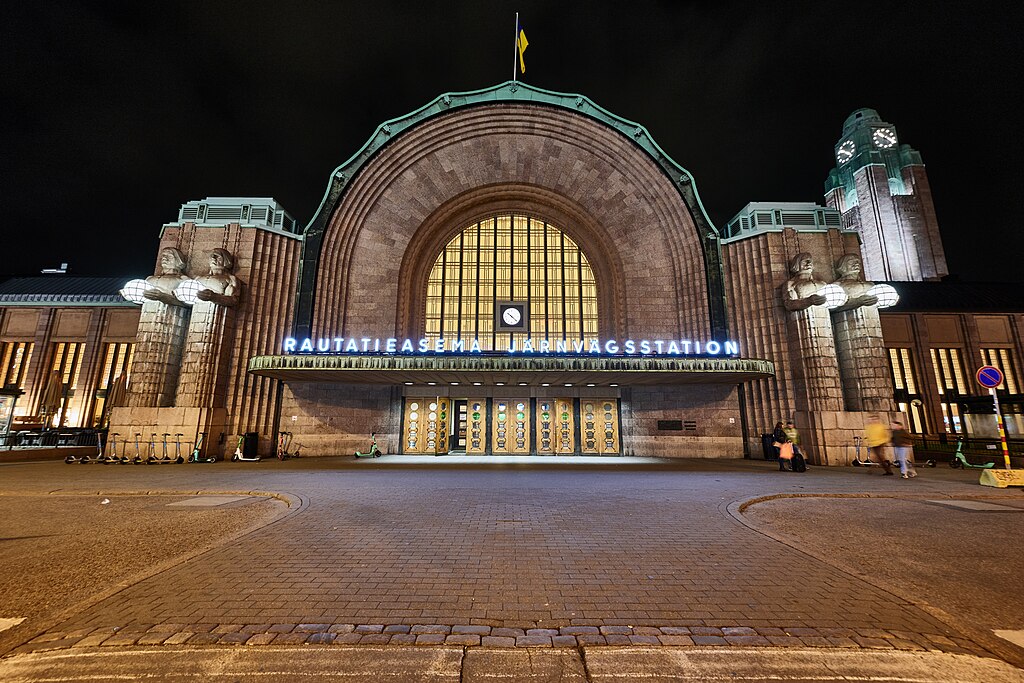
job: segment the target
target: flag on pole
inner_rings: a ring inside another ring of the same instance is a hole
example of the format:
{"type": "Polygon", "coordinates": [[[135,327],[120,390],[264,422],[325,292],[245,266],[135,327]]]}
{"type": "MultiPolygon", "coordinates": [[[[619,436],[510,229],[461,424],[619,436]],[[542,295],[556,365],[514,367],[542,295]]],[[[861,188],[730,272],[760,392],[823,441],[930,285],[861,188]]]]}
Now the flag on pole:
{"type": "Polygon", "coordinates": [[[525,73],[525,68],[524,53],[529,44],[525,35],[525,31],[520,24],[517,34],[516,43],[518,52],[520,69],[521,73],[525,73]]]}

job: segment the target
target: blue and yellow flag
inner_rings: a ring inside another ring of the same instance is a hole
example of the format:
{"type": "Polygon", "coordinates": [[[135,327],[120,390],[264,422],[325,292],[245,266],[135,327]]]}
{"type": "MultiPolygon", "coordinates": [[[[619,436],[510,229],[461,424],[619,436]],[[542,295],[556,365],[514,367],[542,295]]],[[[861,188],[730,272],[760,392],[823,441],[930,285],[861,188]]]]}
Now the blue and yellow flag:
{"type": "Polygon", "coordinates": [[[529,44],[526,37],[525,32],[521,25],[520,26],[517,35],[516,41],[519,57],[519,61],[521,73],[525,73],[525,68],[524,53],[529,44]]]}

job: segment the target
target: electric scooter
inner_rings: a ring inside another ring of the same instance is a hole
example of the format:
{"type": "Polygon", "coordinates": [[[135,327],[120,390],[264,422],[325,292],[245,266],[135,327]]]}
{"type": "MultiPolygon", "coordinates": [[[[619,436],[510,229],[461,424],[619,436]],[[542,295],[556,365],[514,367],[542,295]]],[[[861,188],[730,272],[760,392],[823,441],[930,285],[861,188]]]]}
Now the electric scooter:
{"type": "Polygon", "coordinates": [[[292,433],[287,431],[279,431],[278,435],[277,456],[281,461],[291,458],[295,458],[299,457],[299,449],[301,446],[292,454],[288,449],[292,440],[292,433]]]}
{"type": "Polygon", "coordinates": [[[957,448],[949,463],[950,467],[956,469],[972,468],[973,469],[989,469],[995,466],[995,462],[990,462],[980,465],[976,465],[968,462],[962,452],[963,443],[963,439],[959,437],[957,448]]]}
{"type": "Polygon", "coordinates": [[[175,457],[171,458],[169,454],[167,437],[169,437],[171,433],[164,433],[162,444],[162,458],[156,458],[152,455],[146,464],[169,464],[171,463],[180,464],[184,463],[184,459],[181,454],[180,449],[180,433],[176,434],[175,449],[175,457]]]}
{"type": "MultiPolygon", "coordinates": [[[[152,432],[149,443],[148,456],[146,460],[146,465],[160,463],[160,458],[157,457],[156,452],[156,442],[155,438],[157,434],[152,432]]],[[[166,447],[166,440],[165,438],[163,443],[164,449],[163,454],[165,458],[167,454],[166,447]]]]}
{"type": "Polygon", "coordinates": [[[376,442],[375,433],[371,433],[371,445],[367,452],[364,453],[357,451],[354,455],[357,459],[363,457],[380,457],[382,454],[376,442]]]}
{"type": "Polygon", "coordinates": [[[881,466],[877,463],[868,458],[864,460],[860,460],[859,456],[861,451],[863,437],[857,436],[854,437],[855,447],[855,458],[851,461],[851,465],[856,466],[881,466]]]}
{"type": "Polygon", "coordinates": [[[202,432],[197,435],[196,441],[192,452],[188,458],[188,462],[193,463],[197,463],[201,462],[205,463],[216,462],[217,459],[215,454],[210,454],[206,456],[201,456],[202,448],[206,433],[202,432]]]}
{"type": "Polygon", "coordinates": [[[135,433],[134,437],[135,445],[135,453],[132,459],[132,464],[140,464],[143,462],[140,451],[140,441],[141,433],[135,433]]]}
{"type": "Polygon", "coordinates": [[[245,456],[242,449],[244,442],[244,435],[239,435],[239,436],[235,451],[232,457],[232,461],[246,461],[257,462],[261,460],[261,456],[257,455],[250,457],[245,456]]]}

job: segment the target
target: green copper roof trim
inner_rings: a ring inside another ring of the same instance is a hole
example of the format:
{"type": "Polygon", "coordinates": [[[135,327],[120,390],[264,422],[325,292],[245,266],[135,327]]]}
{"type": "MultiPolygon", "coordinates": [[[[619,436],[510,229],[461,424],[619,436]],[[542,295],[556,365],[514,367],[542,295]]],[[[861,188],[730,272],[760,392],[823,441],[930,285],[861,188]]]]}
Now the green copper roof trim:
{"type": "Polygon", "coordinates": [[[596,104],[586,96],[549,91],[521,82],[507,81],[489,88],[459,93],[446,93],[411,113],[384,122],[357,152],[333,171],[324,196],[316,212],[303,231],[304,246],[300,267],[295,329],[297,337],[307,334],[311,325],[316,286],[316,272],[323,234],[331,215],[350,183],[366,163],[390,142],[411,128],[430,119],[459,109],[495,103],[527,103],[548,105],[579,113],[610,127],[630,139],[662,169],[691,211],[703,250],[707,273],[708,301],[712,335],[727,336],[727,318],[725,312],[724,280],[719,242],[720,233],[708,216],[700,199],[692,174],[666,154],[643,126],[613,114],[596,104]]]}
{"type": "MultiPolygon", "coordinates": [[[[693,175],[669,156],[656,142],[644,126],[613,114],[583,95],[562,93],[546,90],[521,82],[507,81],[499,85],[474,91],[445,93],[422,107],[408,114],[383,122],[360,149],[332,172],[332,176],[320,205],[304,232],[311,228],[329,200],[335,187],[344,188],[366,162],[392,139],[408,129],[428,119],[463,107],[500,102],[526,102],[548,104],[584,114],[609,126],[630,137],[679,185],[693,185],[693,175]]],[[[711,229],[718,233],[707,214],[694,185],[693,193],[702,214],[711,229]]]]}

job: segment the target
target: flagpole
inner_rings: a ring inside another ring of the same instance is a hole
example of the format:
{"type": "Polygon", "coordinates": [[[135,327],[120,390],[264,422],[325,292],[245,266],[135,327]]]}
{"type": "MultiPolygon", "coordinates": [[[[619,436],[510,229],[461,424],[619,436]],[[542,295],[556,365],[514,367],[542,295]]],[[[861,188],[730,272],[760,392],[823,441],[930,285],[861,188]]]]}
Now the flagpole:
{"type": "Polygon", "coordinates": [[[518,22],[519,14],[517,11],[516,13],[515,39],[513,45],[514,49],[513,72],[513,82],[515,82],[517,78],[517,74],[516,70],[517,68],[518,50],[519,28],[518,22]]]}

